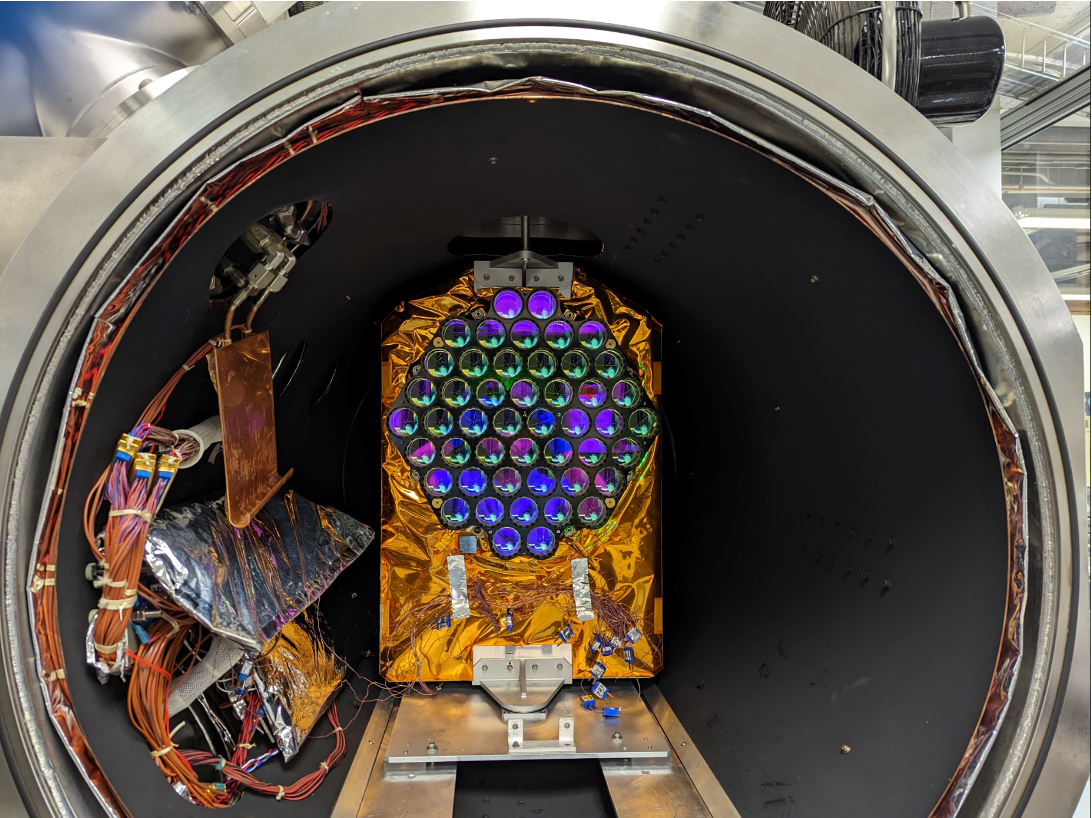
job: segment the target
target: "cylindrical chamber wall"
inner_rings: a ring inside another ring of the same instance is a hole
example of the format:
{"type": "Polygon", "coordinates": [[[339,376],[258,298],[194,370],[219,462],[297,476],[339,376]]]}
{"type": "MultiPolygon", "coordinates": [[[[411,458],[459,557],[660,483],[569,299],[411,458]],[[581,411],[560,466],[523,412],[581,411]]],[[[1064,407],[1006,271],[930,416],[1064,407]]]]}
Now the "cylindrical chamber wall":
{"type": "MultiPolygon", "coordinates": [[[[976,723],[999,641],[1004,599],[1004,497],[983,403],[957,344],[921,288],[879,240],[824,194],[773,162],[714,133],[654,114],[590,102],[497,100],[422,111],[369,126],[300,155],[232,200],[175,258],[124,336],[92,410],[79,459],[93,470],[116,436],[118,418],[128,418],[197,340],[212,334],[204,301],[208,270],[240,227],[284,201],[324,198],[337,212],[328,235],[302,260],[283,302],[266,305],[277,354],[308,340],[307,365],[278,408],[283,463],[296,467],[299,491],[369,520],[376,496],[366,471],[342,483],[338,456],[377,461],[374,435],[348,424],[374,373],[368,327],[394,303],[463,268],[445,249],[467,227],[522,211],[558,216],[602,236],[607,249],[588,272],[655,310],[665,326],[664,412],[674,446],[665,491],[666,668],[660,686],[741,810],[789,796],[816,814],[926,814],[956,766],[976,723]],[[337,359],[339,376],[313,412],[310,398],[337,359]],[[661,211],[630,252],[621,248],[654,207],[661,211]],[[667,263],[653,261],[669,242],[677,244],[667,263]]],[[[78,714],[121,749],[99,755],[105,767],[145,750],[98,688],[71,683],[78,714]]],[[[126,799],[183,814],[187,806],[148,775],[126,799]]],[[[58,568],[63,630],[86,605],[87,586],[58,568]]],[[[179,427],[207,416],[201,383],[172,406],[179,427]]],[[[628,84],[676,86],[671,70],[647,69],[628,84]]],[[[465,57],[459,65],[465,79],[489,77],[465,57]]],[[[987,325],[973,299],[967,299],[973,326],[987,325]]],[[[785,144],[811,139],[782,125],[785,144]]],[[[932,208],[926,196],[906,210],[932,208]]]]}

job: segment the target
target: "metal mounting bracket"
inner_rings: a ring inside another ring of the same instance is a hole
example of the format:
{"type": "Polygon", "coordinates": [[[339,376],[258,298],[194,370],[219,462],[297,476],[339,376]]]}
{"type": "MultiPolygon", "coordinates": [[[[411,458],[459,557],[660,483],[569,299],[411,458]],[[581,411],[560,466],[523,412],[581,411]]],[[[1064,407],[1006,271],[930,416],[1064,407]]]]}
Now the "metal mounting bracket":
{"type": "Polygon", "coordinates": [[[574,719],[570,716],[564,716],[558,719],[558,740],[524,740],[523,718],[512,718],[509,722],[507,738],[508,752],[512,754],[544,754],[563,753],[574,754],[576,750],[574,734],[574,719]]]}
{"type": "Polygon", "coordinates": [[[475,261],[474,266],[474,292],[497,287],[522,287],[536,289],[557,289],[562,298],[571,298],[574,267],[572,262],[556,262],[529,249],[529,221],[527,216],[522,216],[521,223],[523,246],[521,250],[493,261],[475,261]]]}
{"type": "Polygon", "coordinates": [[[544,711],[562,685],[572,683],[572,645],[565,644],[545,646],[473,646],[473,685],[482,687],[501,707],[507,720],[516,715],[540,721],[545,715],[535,718],[532,714],[544,711]]]}

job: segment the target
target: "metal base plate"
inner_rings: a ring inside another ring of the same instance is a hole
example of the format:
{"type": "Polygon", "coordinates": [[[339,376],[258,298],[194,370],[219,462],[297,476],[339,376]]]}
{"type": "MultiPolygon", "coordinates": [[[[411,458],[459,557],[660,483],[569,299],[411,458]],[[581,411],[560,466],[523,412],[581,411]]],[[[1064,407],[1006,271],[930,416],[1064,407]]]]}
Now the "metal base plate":
{"type": "Polygon", "coordinates": [[[573,718],[575,752],[558,753],[510,752],[508,744],[508,724],[502,719],[500,707],[483,692],[464,684],[446,684],[437,695],[405,697],[400,703],[385,759],[388,765],[430,762],[505,760],[670,758],[670,749],[659,726],[631,682],[619,682],[612,686],[609,705],[622,709],[619,717],[604,717],[601,702],[594,711],[585,710],[580,703],[580,686],[567,686],[560,691],[549,706],[545,720],[523,725],[526,741],[558,741],[558,719],[573,718]],[[428,751],[429,742],[435,744],[435,751],[428,751]],[[622,735],[620,741],[613,738],[615,733],[622,735]]]}

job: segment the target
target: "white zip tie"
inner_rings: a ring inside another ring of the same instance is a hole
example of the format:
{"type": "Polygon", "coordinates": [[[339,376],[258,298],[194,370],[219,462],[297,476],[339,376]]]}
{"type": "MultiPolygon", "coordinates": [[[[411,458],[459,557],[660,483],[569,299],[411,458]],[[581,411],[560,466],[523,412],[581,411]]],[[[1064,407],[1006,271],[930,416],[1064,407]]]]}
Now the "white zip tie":
{"type": "Polygon", "coordinates": [[[283,797],[285,790],[284,786],[278,785],[279,791],[277,795],[275,800],[279,801],[283,797]]]}
{"type": "Polygon", "coordinates": [[[151,751],[150,754],[153,758],[157,758],[166,754],[172,751],[178,745],[172,744],[154,751],[151,751]]]}

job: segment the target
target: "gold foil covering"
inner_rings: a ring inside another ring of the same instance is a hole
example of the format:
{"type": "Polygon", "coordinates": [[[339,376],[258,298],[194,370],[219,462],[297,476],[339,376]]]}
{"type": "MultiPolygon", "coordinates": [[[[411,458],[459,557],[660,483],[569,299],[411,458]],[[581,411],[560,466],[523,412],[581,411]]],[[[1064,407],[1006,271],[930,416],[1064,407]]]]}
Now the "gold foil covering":
{"type": "MultiPolygon", "coordinates": [[[[451,613],[446,557],[458,554],[460,532],[443,528],[383,425],[385,440],[382,487],[381,568],[381,672],[389,682],[471,680],[473,645],[557,644],[559,629],[572,627],[574,677],[591,678],[587,647],[592,636],[609,632],[597,601],[606,595],[630,612],[643,636],[633,645],[637,662],[626,664],[620,649],[603,660],[609,677],[649,677],[661,668],[661,637],[654,633],[654,611],[661,596],[661,549],[660,438],[656,439],[604,526],[597,530],[579,529],[574,537],[562,537],[556,553],[543,561],[524,556],[506,561],[495,557],[482,537],[476,554],[465,555],[471,615],[444,630],[435,630],[435,619],[451,613]],[[596,619],[578,623],[571,588],[571,559],[587,557],[596,619]],[[508,634],[504,622],[507,609],[512,608],[514,630],[508,634]]],[[[400,304],[381,324],[382,397],[384,417],[406,381],[410,367],[419,360],[445,318],[487,308],[494,290],[474,293],[472,272],[445,290],[400,304]]],[[[576,313],[579,320],[594,317],[608,325],[656,405],[661,339],[661,327],[649,313],[577,271],[572,298],[561,300],[561,309],[576,313]]]]}
{"type": "Polygon", "coordinates": [[[346,667],[326,644],[323,638],[319,611],[316,604],[303,611],[292,621],[286,624],[257,661],[267,689],[279,699],[290,715],[297,748],[309,733],[344,679],[346,667]]]}

